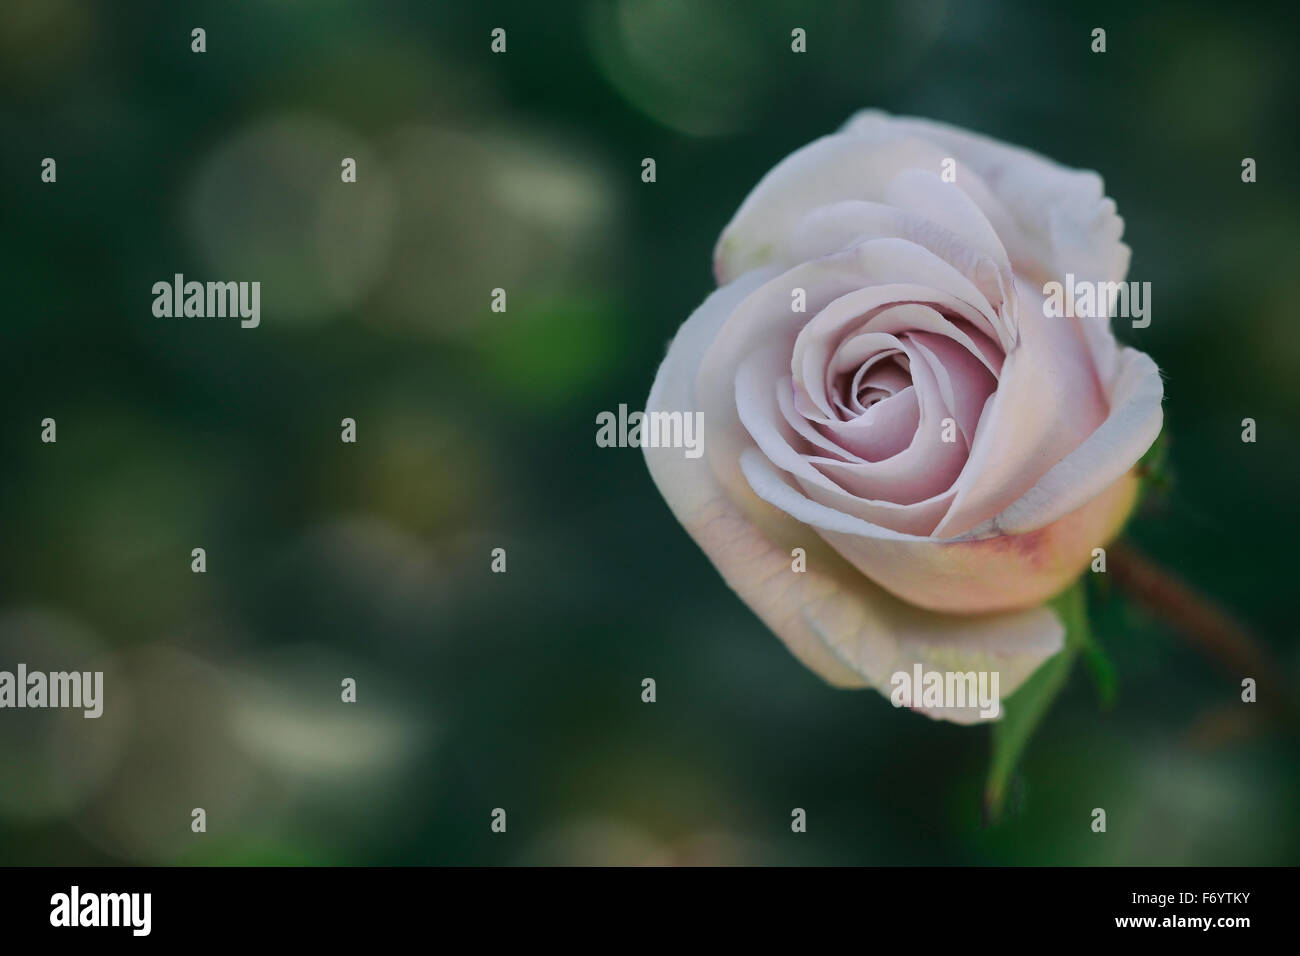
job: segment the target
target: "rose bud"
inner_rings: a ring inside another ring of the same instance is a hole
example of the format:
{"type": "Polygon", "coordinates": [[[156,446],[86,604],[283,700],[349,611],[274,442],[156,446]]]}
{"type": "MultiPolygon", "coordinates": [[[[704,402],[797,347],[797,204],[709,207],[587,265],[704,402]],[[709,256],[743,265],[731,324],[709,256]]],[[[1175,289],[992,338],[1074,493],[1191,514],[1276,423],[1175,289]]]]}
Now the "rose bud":
{"type": "MultiPolygon", "coordinates": [[[[1121,283],[1130,259],[1117,212],[1095,173],[1071,170],[1034,153],[938,123],[869,112],[785,158],[761,180],[720,236],[714,256],[718,287],[680,328],[656,377],[645,412],[702,413],[705,439],[698,459],[671,447],[644,447],[651,474],[670,508],[736,592],[806,665],[835,685],[889,691],[890,675],[915,668],[999,672],[1002,695],[1008,695],[1063,644],[1063,625],[1045,602],[1069,586],[1124,523],[1137,497],[1134,466],[1162,429],[1162,379],[1148,355],[1116,344],[1106,308],[1099,317],[1051,315],[1043,287],[1053,282],[1121,283]]],[[[963,723],[978,719],[973,709],[918,708],[963,723]]]]}

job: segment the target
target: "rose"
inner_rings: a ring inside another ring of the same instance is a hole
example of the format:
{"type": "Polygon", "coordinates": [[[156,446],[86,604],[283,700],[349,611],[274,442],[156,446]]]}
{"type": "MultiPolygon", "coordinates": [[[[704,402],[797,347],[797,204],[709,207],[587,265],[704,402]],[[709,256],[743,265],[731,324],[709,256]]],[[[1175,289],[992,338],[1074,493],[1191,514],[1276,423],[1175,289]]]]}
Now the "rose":
{"type": "MultiPolygon", "coordinates": [[[[1048,317],[1042,287],[1072,272],[1078,281],[1121,282],[1129,264],[1120,220],[1096,173],[1066,169],[1038,155],[942,124],[869,112],[784,159],[756,186],[722,234],[714,255],[719,286],[679,330],[655,379],[646,412],[703,412],[704,457],[688,460],[679,449],[644,447],[652,476],[672,510],[731,586],[806,665],[835,685],[887,689],[894,672],[997,670],[1004,696],[1063,646],[1063,624],[1045,602],[1068,586],[1123,525],[1138,493],[1133,467],[1162,428],[1162,380],[1149,356],[1117,344],[1106,319],[1048,317]]],[[[979,719],[970,707],[926,711],[961,723],[979,719]]]]}

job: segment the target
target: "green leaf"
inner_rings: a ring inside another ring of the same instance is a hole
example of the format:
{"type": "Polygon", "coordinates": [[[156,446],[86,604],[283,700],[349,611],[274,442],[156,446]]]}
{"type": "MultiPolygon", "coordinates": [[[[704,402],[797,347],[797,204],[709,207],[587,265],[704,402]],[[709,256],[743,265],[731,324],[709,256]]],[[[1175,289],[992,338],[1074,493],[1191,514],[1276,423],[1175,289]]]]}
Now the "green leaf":
{"type": "Polygon", "coordinates": [[[1009,781],[1031,736],[1066,683],[1075,658],[1093,644],[1087,622],[1087,611],[1084,583],[1078,580],[1049,604],[1062,620],[1066,631],[1064,649],[1045,662],[1003,704],[1004,714],[992,730],[992,757],[984,798],[984,818],[986,823],[996,820],[1001,813],[1007,794],[1009,781]]]}
{"type": "MultiPolygon", "coordinates": [[[[1097,639],[1085,617],[1079,634],[1082,658],[1096,689],[1103,711],[1111,708],[1116,700],[1118,688],[1118,672],[1109,654],[1097,639]]],[[[1086,592],[1092,595],[1093,599],[1104,605],[1111,595],[1109,576],[1104,574],[1085,575],[1081,580],[1087,582],[1086,592]]]]}

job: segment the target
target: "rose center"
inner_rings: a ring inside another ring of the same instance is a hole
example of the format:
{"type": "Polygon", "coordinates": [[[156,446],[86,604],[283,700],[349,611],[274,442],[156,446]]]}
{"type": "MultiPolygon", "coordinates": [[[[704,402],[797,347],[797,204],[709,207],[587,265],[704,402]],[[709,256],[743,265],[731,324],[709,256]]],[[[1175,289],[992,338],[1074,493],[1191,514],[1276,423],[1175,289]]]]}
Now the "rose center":
{"type": "Polygon", "coordinates": [[[837,409],[846,420],[859,417],[874,405],[896,394],[912,384],[910,358],[902,350],[892,349],[879,352],[864,361],[852,375],[842,374],[836,377],[833,395],[837,409]]]}

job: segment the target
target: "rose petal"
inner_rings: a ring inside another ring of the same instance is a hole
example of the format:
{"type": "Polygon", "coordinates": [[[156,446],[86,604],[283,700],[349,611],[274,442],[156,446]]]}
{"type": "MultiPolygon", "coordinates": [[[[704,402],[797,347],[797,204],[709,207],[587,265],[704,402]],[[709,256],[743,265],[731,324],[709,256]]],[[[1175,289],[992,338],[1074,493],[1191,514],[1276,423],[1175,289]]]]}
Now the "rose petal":
{"type": "Polygon", "coordinates": [[[940,537],[955,537],[992,518],[1023,495],[1054,466],[1072,452],[1106,419],[1108,406],[1088,350],[1075,320],[1044,317],[1041,296],[1027,286],[1020,286],[1019,341],[1002,366],[998,388],[979,427],[965,471],[957,481],[957,495],[952,508],[934,532],[940,537]]]}
{"type": "Polygon", "coordinates": [[[871,143],[890,136],[915,137],[935,145],[958,162],[957,181],[961,184],[964,170],[975,173],[1015,221],[1015,229],[1005,229],[994,222],[1017,270],[1039,283],[1071,273],[1090,281],[1118,281],[1126,275],[1131,251],[1120,239],[1124,226],[1113,201],[1105,197],[1103,181],[1097,173],[1067,168],[1037,153],[948,125],[919,118],[893,116],[869,109],[853,116],[843,131],[871,143]]]}
{"type": "MultiPolygon", "coordinates": [[[[841,133],[823,137],[787,156],[756,185],[721,235],[715,250],[715,275],[722,284],[750,270],[778,260],[790,235],[803,217],[817,207],[848,200],[885,203],[887,186],[900,174],[914,169],[940,171],[951,153],[933,143],[878,124],[870,132],[841,133]]],[[[964,192],[992,225],[996,237],[1018,230],[1013,219],[973,169],[960,173],[957,188],[964,192]]],[[[966,240],[976,247],[985,233],[966,240]]]]}
{"type": "Polygon", "coordinates": [[[1104,423],[1024,494],[985,526],[973,530],[972,537],[1000,534],[1019,534],[1049,525],[1097,495],[1130,470],[1154,442],[1162,427],[1163,385],[1158,368],[1147,355],[1131,348],[1125,348],[1119,352],[1117,376],[1110,397],[1110,412],[1104,423]]]}
{"type": "MultiPolygon", "coordinates": [[[[876,240],[860,244],[844,252],[801,265],[773,277],[773,270],[763,270],[764,283],[746,283],[747,295],[736,305],[706,349],[696,386],[701,405],[728,421],[711,424],[709,443],[719,453],[710,457],[725,488],[740,493],[747,487],[739,469],[739,455],[747,443],[735,417],[734,392],[736,371],[756,349],[778,355],[794,365],[800,360],[790,358],[804,325],[819,321],[827,326],[827,335],[839,334],[863,313],[902,301],[922,301],[973,322],[988,321],[962,294],[980,297],[969,281],[937,257],[914,244],[897,240],[876,240]],[[793,289],[805,289],[808,314],[791,311],[793,289]],[[852,293],[851,301],[826,313],[833,302],[852,293]],[[902,276],[898,284],[875,284],[881,277],[902,276]]],[[[816,335],[803,336],[807,344],[817,343],[816,335]]]]}
{"type": "Polygon", "coordinates": [[[946,613],[977,613],[1035,607],[1064,589],[1091,561],[1091,549],[1107,545],[1122,526],[1136,498],[1137,480],[1129,473],[1082,506],[1046,526],[1023,534],[941,541],[892,532],[838,509],[820,503],[790,483],[757,449],[742,455],[742,471],[755,494],[776,508],[814,529],[865,575],[904,600],[925,608],[946,613]]]}
{"type": "Polygon", "coordinates": [[[773,254],[773,260],[790,266],[841,251],[868,239],[899,238],[920,245],[954,267],[980,290],[985,300],[977,303],[981,310],[994,314],[1001,309],[1011,278],[1009,266],[982,253],[968,240],[922,216],[895,206],[857,200],[845,200],[813,208],[798,221],[781,250],[773,254]]]}
{"type": "MultiPolygon", "coordinates": [[[[891,674],[920,662],[927,667],[941,662],[954,669],[1001,668],[1001,692],[1008,695],[1042,662],[1062,647],[1062,626],[1051,612],[1041,609],[989,617],[973,628],[970,618],[934,614],[901,603],[863,577],[797,522],[748,492],[739,498],[729,495],[706,464],[713,438],[711,431],[703,459],[687,459],[680,449],[644,448],[651,475],[676,517],[715,564],[726,581],[805,665],[833,684],[852,687],[873,686],[888,694],[891,674]],[[790,552],[795,547],[806,548],[809,569],[802,574],[792,571],[790,552]]],[[[770,276],[758,272],[712,294],[679,331],[657,375],[646,405],[646,411],[704,411],[707,429],[713,421],[710,408],[700,405],[695,390],[701,356],[739,301],[770,276]]],[[[962,720],[969,715],[941,710],[932,716],[962,720]]]]}

